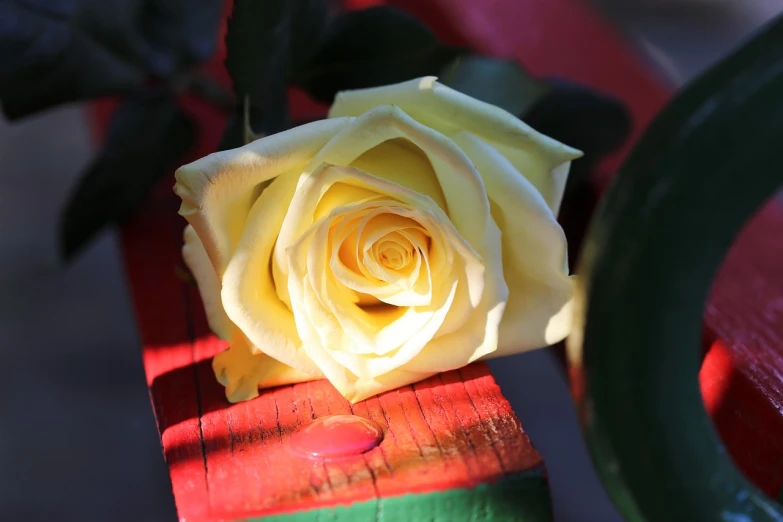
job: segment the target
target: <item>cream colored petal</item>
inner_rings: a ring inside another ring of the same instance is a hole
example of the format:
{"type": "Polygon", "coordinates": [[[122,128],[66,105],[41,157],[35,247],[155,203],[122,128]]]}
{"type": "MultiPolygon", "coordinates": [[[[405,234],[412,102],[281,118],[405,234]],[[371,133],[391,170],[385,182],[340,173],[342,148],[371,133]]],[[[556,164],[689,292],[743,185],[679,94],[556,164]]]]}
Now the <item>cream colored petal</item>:
{"type": "Polygon", "coordinates": [[[196,280],[210,328],[220,339],[227,340],[232,336],[233,325],[224,310],[221,300],[221,285],[214,268],[198,236],[189,224],[184,231],[184,245],[182,250],[183,258],[190,271],[196,280]]]}
{"type": "MultiPolygon", "coordinates": [[[[507,289],[503,281],[500,253],[500,232],[490,218],[482,246],[487,247],[488,270],[484,270],[484,263],[468,246],[455,248],[460,254],[462,269],[455,268],[456,275],[439,274],[441,286],[446,286],[447,293],[437,292],[438,300],[429,307],[414,307],[418,313],[428,314],[413,333],[399,328],[394,336],[390,330],[384,333],[402,343],[396,350],[382,354],[353,349],[353,345],[365,342],[372,335],[362,331],[362,325],[355,322],[358,316],[355,310],[340,308],[353,305],[333,298],[337,294],[330,287],[328,260],[324,255],[327,221],[341,212],[357,211],[350,207],[344,207],[310,227],[288,251],[290,292],[300,334],[308,354],[333,384],[352,401],[364,398],[366,393],[379,393],[388,379],[399,380],[393,375],[404,375],[412,381],[399,381],[405,384],[437,371],[460,367],[494,350],[497,344],[497,331],[507,296],[507,289]],[[462,320],[452,322],[448,335],[441,335],[440,330],[454,309],[462,320]],[[454,302],[458,296],[463,302],[457,306],[454,302]]],[[[456,242],[463,241],[445,216],[441,216],[442,221],[436,221],[456,242]]],[[[396,327],[418,318],[405,316],[396,327]]],[[[422,216],[420,221],[425,222],[432,216],[422,216]]],[[[425,224],[424,228],[430,231],[432,227],[425,224]]],[[[347,169],[328,167],[338,171],[347,169]]]]}
{"type": "Polygon", "coordinates": [[[491,356],[505,355],[550,345],[563,339],[570,331],[570,309],[573,292],[572,281],[568,276],[567,244],[565,236],[552,211],[540,195],[524,177],[518,175],[512,164],[492,147],[466,131],[455,136],[455,141],[473,158],[484,177],[488,192],[492,194],[492,215],[502,232],[503,270],[509,289],[509,300],[501,327],[498,351],[491,356]]]}
{"type": "MultiPolygon", "coordinates": [[[[449,334],[438,336],[427,344],[413,359],[389,372],[374,376],[357,376],[342,366],[336,364],[324,353],[314,353],[312,358],[324,367],[329,367],[334,374],[328,377],[342,394],[353,403],[392,389],[417,382],[439,372],[457,369],[491,353],[497,344],[497,330],[503,316],[507,290],[501,280],[488,289],[478,307],[460,327],[449,334]]],[[[491,265],[493,270],[500,270],[500,259],[494,259],[491,265]]],[[[489,233],[499,239],[500,234],[496,226],[489,233]]],[[[452,305],[450,315],[457,308],[452,305]]]]}
{"type": "MultiPolygon", "coordinates": [[[[429,371],[441,372],[459,368],[498,350],[498,331],[506,309],[506,304],[510,296],[509,287],[503,277],[503,263],[500,253],[501,232],[491,220],[486,233],[488,242],[495,246],[486,253],[483,267],[467,268],[465,272],[467,279],[484,277],[484,290],[479,301],[472,306],[468,315],[459,306],[460,300],[456,300],[456,305],[451,308],[450,315],[464,314],[465,319],[456,322],[445,319],[442,332],[422,350],[420,354],[400,369],[421,373],[429,371]]],[[[462,306],[467,306],[465,298],[461,298],[462,306]]]]}
{"type": "Polygon", "coordinates": [[[433,371],[427,372],[415,372],[398,369],[398,370],[369,379],[362,379],[354,381],[341,381],[335,386],[342,395],[346,397],[352,404],[381,393],[421,381],[437,373],[433,371]]]}
{"type": "MultiPolygon", "coordinates": [[[[481,241],[489,214],[488,200],[481,177],[470,160],[450,138],[416,121],[397,107],[387,105],[373,108],[356,119],[329,142],[315,157],[306,170],[312,173],[322,162],[339,166],[350,165],[367,151],[390,140],[405,139],[420,149],[429,159],[445,200],[448,215],[461,235],[475,248],[481,241]]],[[[420,171],[400,172],[395,179],[390,179],[393,183],[407,187],[415,186],[413,178],[420,175],[420,171]]],[[[291,234],[292,230],[283,229],[281,235],[291,234]]],[[[311,176],[302,183],[313,183],[311,176]]]]}
{"type": "Polygon", "coordinates": [[[272,250],[286,210],[295,190],[298,179],[297,174],[286,174],[276,178],[255,202],[248,216],[244,231],[223,277],[222,300],[227,315],[241,330],[256,349],[299,371],[313,375],[319,374],[318,370],[302,348],[292,313],[279,299],[269,268],[272,250]]]}
{"type": "Polygon", "coordinates": [[[215,153],[177,169],[174,191],[183,199],[179,214],[184,216],[197,232],[220,278],[221,277],[241,236],[249,212],[260,191],[266,182],[283,173],[301,170],[326,143],[350,122],[352,117],[314,122],[257,140],[237,149],[215,153]]]}
{"type": "MultiPolygon", "coordinates": [[[[310,305],[319,309],[302,315],[303,320],[309,317],[319,317],[315,327],[319,331],[324,329],[322,321],[329,321],[337,335],[345,335],[342,339],[332,338],[324,344],[330,349],[362,354],[372,353],[381,354],[399,347],[405,336],[414,334],[434,313],[418,306],[412,311],[403,307],[375,309],[368,311],[356,306],[353,301],[342,296],[340,290],[344,283],[342,271],[334,271],[332,267],[339,267],[332,250],[331,259],[328,238],[335,222],[353,215],[376,211],[387,212],[393,210],[411,212],[397,207],[377,207],[381,201],[355,206],[335,209],[333,213],[312,226],[288,251],[291,268],[289,285],[299,286],[306,279],[318,300],[310,305]],[[389,331],[396,325],[396,333],[389,331]],[[324,313],[330,317],[321,318],[324,313]]],[[[380,295],[381,299],[392,301],[399,298],[393,292],[405,296],[406,289],[391,284],[386,287],[372,287],[368,285],[360,289],[380,295]]],[[[455,245],[462,252],[470,252],[469,247],[465,245],[455,245]]],[[[303,296],[303,289],[297,289],[297,296],[303,296]]],[[[299,303],[293,300],[295,313],[299,303]]]]}
{"type": "MultiPolygon", "coordinates": [[[[423,213],[421,219],[428,220],[439,224],[430,228],[449,233],[448,237],[459,238],[449,242],[452,248],[457,248],[460,255],[481,258],[481,252],[498,250],[491,235],[486,234],[487,227],[493,225],[488,213],[482,215],[481,210],[489,210],[485,195],[483,205],[477,202],[459,207],[466,212],[460,215],[461,221],[471,221],[471,232],[474,237],[472,241],[454,225],[455,218],[450,219],[430,198],[404,187],[368,174],[356,168],[322,165],[316,170],[300,182],[289,208],[275,246],[275,253],[277,265],[288,264],[288,249],[302,237],[306,230],[312,226],[312,209],[316,207],[320,196],[328,191],[330,187],[337,183],[342,183],[373,191],[378,194],[393,198],[423,213]],[[475,230],[477,224],[484,228],[479,232],[475,230]]],[[[437,259],[441,262],[440,254],[451,257],[451,253],[439,252],[437,259]]],[[[366,205],[376,206],[380,203],[376,201],[366,205]]],[[[290,277],[286,274],[283,280],[290,281],[290,277]]]]}
{"type": "Polygon", "coordinates": [[[214,357],[212,366],[218,381],[224,386],[227,399],[233,403],[244,401],[258,396],[258,389],[312,380],[324,377],[319,374],[312,375],[303,373],[280,362],[262,353],[255,352],[246,338],[240,333],[231,340],[230,347],[214,357]]]}
{"type": "Polygon", "coordinates": [[[366,151],[352,161],[350,165],[373,175],[405,186],[411,189],[428,196],[442,208],[446,209],[446,201],[438,178],[427,155],[415,144],[408,139],[402,138],[397,138],[382,142],[366,151]]]}
{"type": "Polygon", "coordinates": [[[353,167],[341,167],[323,164],[314,167],[309,166],[306,174],[302,176],[285,218],[281,227],[273,255],[273,271],[275,280],[278,284],[278,288],[288,280],[288,263],[286,249],[296,242],[309,227],[317,220],[315,215],[322,215],[327,210],[320,204],[324,195],[332,193],[335,186],[349,186],[353,189],[341,188],[334,200],[343,204],[351,203],[346,197],[355,194],[359,199],[352,203],[358,203],[367,199],[368,192],[394,199],[411,205],[416,208],[426,209],[444,213],[431,198],[389,181],[373,176],[353,167]]]}
{"type": "Polygon", "coordinates": [[[366,224],[374,222],[392,209],[397,208],[402,212],[410,212],[399,207],[399,202],[379,200],[358,206],[351,212],[349,216],[362,216],[362,219],[342,219],[348,224],[343,226],[337,225],[330,241],[331,246],[322,238],[323,244],[316,245],[311,248],[329,248],[331,255],[328,262],[330,271],[341,284],[363,298],[350,299],[353,304],[377,304],[384,303],[396,306],[428,305],[431,295],[431,282],[428,272],[422,275],[420,267],[414,267],[403,282],[404,274],[397,272],[384,276],[384,268],[366,259],[372,255],[367,252],[371,245],[364,247],[364,252],[359,252],[359,244],[374,239],[377,234],[384,233],[376,229],[370,232],[365,232],[366,224]],[[343,255],[341,251],[345,249],[347,244],[357,236],[362,238],[350,252],[343,255]]]}
{"type": "Polygon", "coordinates": [[[394,104],[418,121],[451,137],[454,133],[464,130],[472,133],[499,149],[539,191],[555,213],[559,207],[565,183],[562,170],[556,170],[559,166],[581,156],[581,152],[565,145],[536,131],[515,116],[500,108],[470,97],[437,82],[435,77],[425,77],[397,84],[373,88],[339,92],[329,112],[329,117],[358,116],[379,105],[394,104]]]}

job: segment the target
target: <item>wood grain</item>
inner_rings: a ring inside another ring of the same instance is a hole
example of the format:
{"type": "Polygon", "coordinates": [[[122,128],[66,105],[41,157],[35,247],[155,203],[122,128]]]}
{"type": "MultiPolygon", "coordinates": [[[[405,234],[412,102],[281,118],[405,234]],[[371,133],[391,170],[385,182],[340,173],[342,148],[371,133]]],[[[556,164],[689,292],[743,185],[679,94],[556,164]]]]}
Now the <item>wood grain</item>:
{"type": "Polygon", "coordinates": [[[705,312],[705,339],[708,349],[699,377],[705,403],[725,444],[738,467],[768,495],[775,497],[783,486],[783,269],[783,204],[776,199],[769,202],[746,227],[733,246],[715,282],[710,300],[705,312]]]}

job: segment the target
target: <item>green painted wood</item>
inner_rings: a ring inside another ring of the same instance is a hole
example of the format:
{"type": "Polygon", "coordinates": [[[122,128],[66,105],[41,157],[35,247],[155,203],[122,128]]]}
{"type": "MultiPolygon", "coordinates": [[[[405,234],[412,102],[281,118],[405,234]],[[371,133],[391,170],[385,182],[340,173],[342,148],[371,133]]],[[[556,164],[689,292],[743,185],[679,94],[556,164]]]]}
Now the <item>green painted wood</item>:
{"type": "Polygon", "coordinates": [[[783,507],[750,484],[731,463],[703,407],[698,386],[702,316],[711,283],[727,250],[747,220],[783,183],[783,21],[778,19],[750,42],[685,89],[653,122],[620,172],[591,225],[579,268],[577,327],[569,342],[572,383],[591,453],[611,497],[628,521],[671,522],[684,521],[783,522],[783,507]]]}
{"type": "Polygon", "coordinates": [[[384,498],[341,506],[252,519],[246,522],[407,522],[411,521],[452,522],[552,522],[551,504],[548,500],[548,484],[543,474],[535,472],[520,473],[493,484],[483,484],[471,489],[456,489],[424,494],[412,494],[384,498]]]}

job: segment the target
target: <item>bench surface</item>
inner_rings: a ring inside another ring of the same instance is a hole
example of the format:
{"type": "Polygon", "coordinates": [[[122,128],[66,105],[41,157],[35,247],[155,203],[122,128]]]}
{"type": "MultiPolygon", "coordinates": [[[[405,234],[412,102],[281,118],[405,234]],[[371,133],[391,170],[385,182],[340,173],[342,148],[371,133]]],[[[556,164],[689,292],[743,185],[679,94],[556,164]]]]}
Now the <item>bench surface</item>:
{"type": "Polygon", "coordinates": [[[705,405],[737,466],[763,491],[774,498],[783,491],[783,269],[783,199],[777,197],[760,210],[737,239],[715,281],[711,297],[705,312],[705,339],[707,351],[699,377],[705,405]]]}

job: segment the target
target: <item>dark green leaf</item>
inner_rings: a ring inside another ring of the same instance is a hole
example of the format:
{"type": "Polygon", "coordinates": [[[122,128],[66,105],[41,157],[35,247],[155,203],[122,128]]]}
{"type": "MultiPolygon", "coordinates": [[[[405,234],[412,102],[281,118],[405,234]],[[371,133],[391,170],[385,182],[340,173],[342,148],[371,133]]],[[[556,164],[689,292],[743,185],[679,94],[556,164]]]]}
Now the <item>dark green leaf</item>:
{"type": "MultiPolygon", "coordinates": [[[[223,6],[222,0],[201,0],[194,2],[183,0],[70,0],[79,6],[71,22],[116,55],[124,57],[143,66],[146,72],[159,77],[167,77],[196,65],[214,54],[223,6]]],[[[62,3],[69,0],[23,0],[26,1],[62,3]]]]}
{"type": "Polygon", "coordinates": [[[526,112],[521,113],[523,120],[538,131],[584,152],[584,157],[572,164],[568,185],[569,189],[584,181],[598,162],[608,154],[618,149],[629,137],[632,126],[631,116],[626,107],[620,100],[586,87],[565,81],[552,79],[546,82],[547,90],[526,112]]]}
{"type": "Polygon", "coordinates": [[[304,71],[323,40],[327,27],[333,16],[330,2],[323,0],[293,0],[291,4],[290,44],[289,53],[290,57],[288,75],[294,77],[304,71]]]}
{"type": "Polygon", "coordinates": [[[34,1],[39,4],[47,3],[64,5],[69,4],[76,6],[68,14],[61,12],[73,29],[86,35],[111,54],[122,58],[133,65],[146,70],[145,59],[148,46],[140,29],[138,22],[144,18],[144,12],[152,2],[145,0],[22,0],[27,3],[34,1]]]}
{"type": "Polygon", "coordinates": [[[222,0],[205,0],[197,2],[161,0],[14,0],[0,3],[0,47],[3,51],[3,59],[0,63],[0,96],[6,116],[13,120],[56,105],[108,95],[124,94],[138,88],[149,74],[165,77],[193,66],[213,54],[222,5],[222,0]]]}
{"type": "Polygon", "coordinates": [[[247,141],[237,142],[236,138],[250,134],[272,134],[290,127],[287,109],[287,80],[307,62],[319,42],[329,15],[327,0],[236,0],[227,27],[226,42],[227,54],[225,63],[232,80],[234,90],[239,106],[227,129],[221,148],[232,148],[241,145],[247,141]],[[249,102],[250,132],[244,122],[243,104],[246,97],[249,102]]]}
{"type": "Polygon", "coordinates": [[[177,278],[183,282],[189,285],[198,288],[197,282],[191,272],[185,267],[178,265],[174,265],[174,273],[177,278]]]}
{"type": "Polygon", "coordinates": [[[239,147],[261,136],[253,130],[262,128],[262,115],[260,110],[243,102],[240,106],[240,110],[236,111],[230,118],[218,148],[219,151],[231,149],[239,147]]]}
{"type": "Polygon", "coordinates": [[[542,96],[547,92],[547,84],[533,78],[520,66],[512,61],[489,57],[472,55],[461,55],[444,67],[439,76],[439,81],[452,88],[477,99],[500,107],[515,115],[522,115],[542,96]]]}
{"type": "Polygon", "coordinates": [[[240,104],[247,98],[251,106],[260,109],[263,114],[263,129],[253,129],[257,132],[272,133],[286,128],[288,123],[286,89],[287,84],[288,50],[290,28],[289,9],[291,4],[283,0],[236,0],[227,26],[226,43],[227,53],[225,63],[233,84],[235,95],[240,104]]]}
{"type": "Polygon", "coordinates": [[[310,66],[304,71],[293,76],[293,80],[317,100],[330,103],[337,92],[348,89],[365,88],[399,82],[426,75],[437,75],[441,69],[463,50],[444,45],[418,20],[399,10],[385,6],[381,6],[358,11],[349,12],[336,20],[329,29],[322,44],[310,61],[310,66]]]}
{"type": "Polygon", "coordinates": [[[131,62],[114,54],[100,43],[71,23],[72,12],[66,7],[55,9],[59,4],[48,6],[42,2],[29,2],[0,3],[0,49],[4,50],[0,65],[0,97],[5,115],[13,120],[62,103],[127,92],[138,87],[144,79],[143,71],[131,62]]]}
{"type": "Polygon", "coordinates": [[[234,110],[237,104],[232,91],[226,88],[218,81],[213,77],[195,72],[190,72],[179,76],[175,76],[172,80],[172,87],[177,91],[185,91],[207,102],[213,106],[222,109],[227,112],[234,110]]]}
{"type": "MultiPolygon", "coordinates": [[[[145,61],[148,65],[150,72],[160,76],[167,76],[196,65],[212,56],[215,50],[217,36],[224,4],[223,0],[157,0],[146,2],[143,15],[140,21],[140,29],[144,36],[146,44],[145,61]]],[[[267,0],[257,0],[260,5],[267,0]]]]}
{"type": "Polygon", "coordinates": [[[129,217],[144,200],[150,190],[179,163],[195,141],[195,128],[189,117],[176,105],[172,96],[164,93],[153,92],[138,95],[128,99],[120,105],[112,117],[105,141],[97,158],[89,167],[81,179],[66,207],[60,225],[60,242],[62,255],[68,260],[96,235],[106,225],[121,222],[129,217]]]}

